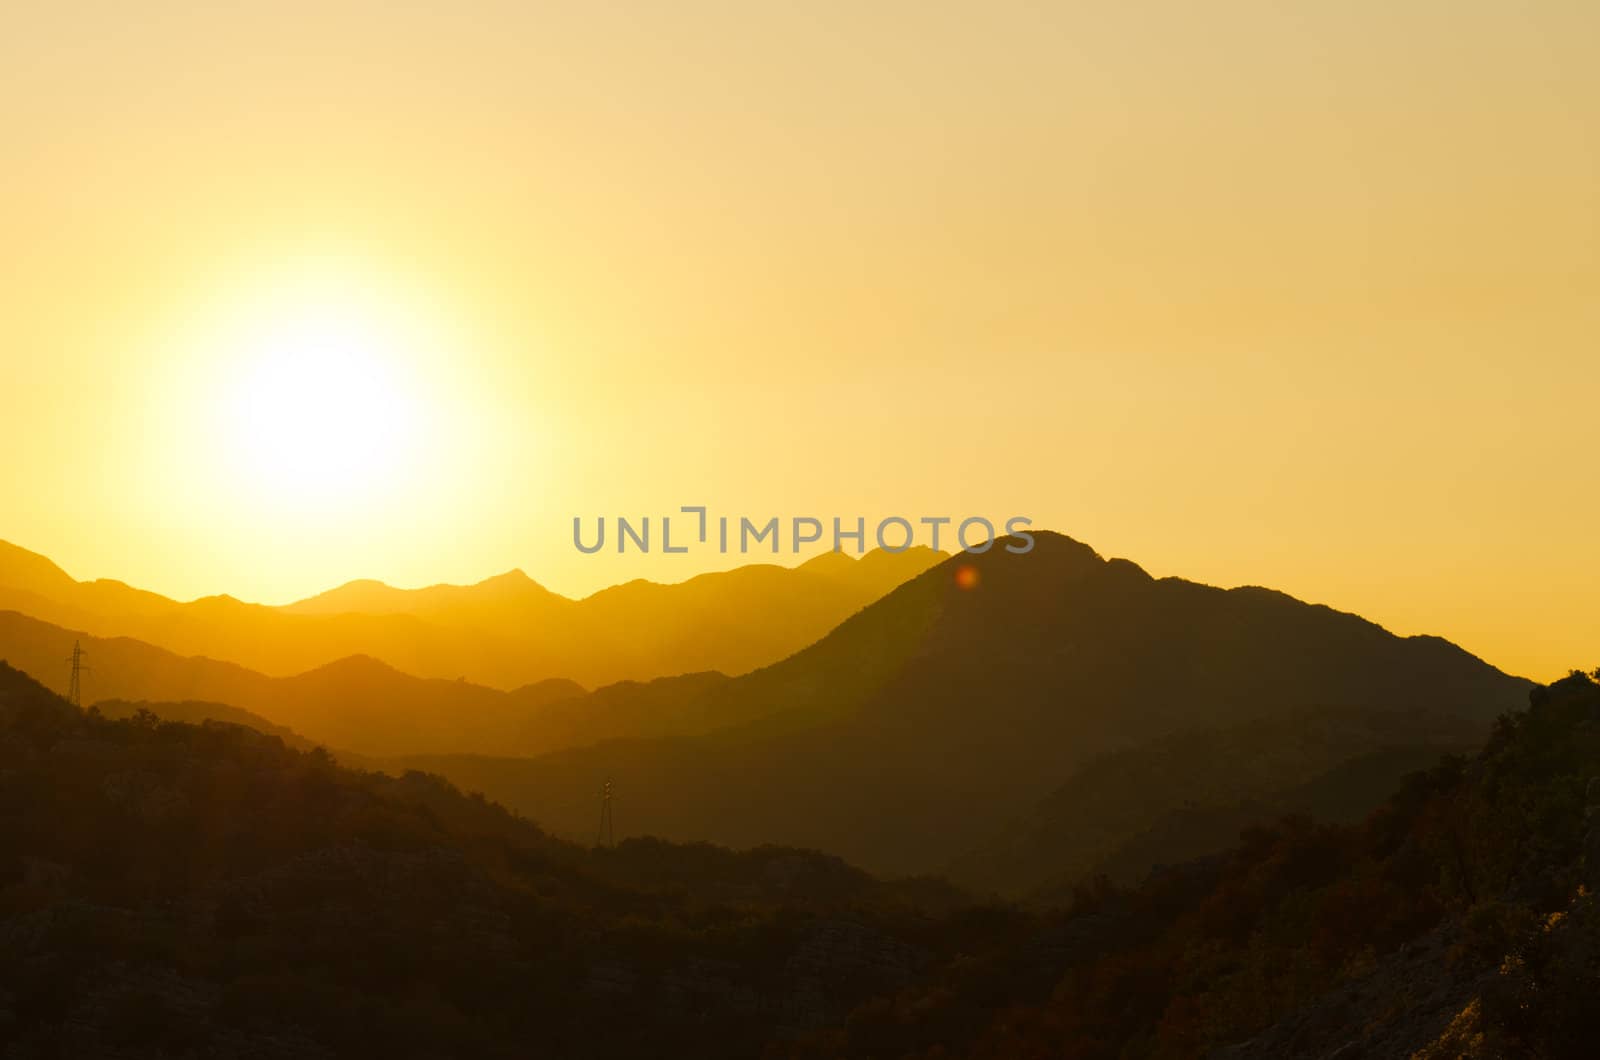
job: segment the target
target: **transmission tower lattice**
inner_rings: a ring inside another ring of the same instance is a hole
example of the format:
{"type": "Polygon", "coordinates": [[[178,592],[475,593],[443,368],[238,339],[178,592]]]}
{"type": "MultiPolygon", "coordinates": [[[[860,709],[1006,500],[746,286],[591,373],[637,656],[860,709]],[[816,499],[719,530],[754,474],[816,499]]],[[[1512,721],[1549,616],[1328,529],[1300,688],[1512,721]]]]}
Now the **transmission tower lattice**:
{"type": "Polygon", "coordinates": [[[71,667],[68,700],[76,707],[81,708],[81,673],[90,672],[90,668],[82,664],[86,654],[81,648],[81,642],[75,641],[72,654],[68,660],[71,667]]]}
{"type": "Polygon", "coordinates": [[[609,847],[614,845],[613,816],[612,812],[613,786],[611,780],[607,779],[603,787],[601,816],[599,834],[596,845],[609,847]]]}

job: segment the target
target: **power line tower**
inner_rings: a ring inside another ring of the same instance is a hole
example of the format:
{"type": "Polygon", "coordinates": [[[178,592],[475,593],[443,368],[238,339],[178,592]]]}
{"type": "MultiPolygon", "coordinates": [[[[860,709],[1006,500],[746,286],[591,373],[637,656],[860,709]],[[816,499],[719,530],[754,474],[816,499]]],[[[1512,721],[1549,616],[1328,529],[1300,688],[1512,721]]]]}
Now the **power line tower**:
{"type": "Polygon", "coordinates": [[[612,781],[608,778],[603,786],[600,827],[597,845],[608,847],[614,846],[613,816],[612,811],[613,789],[612,781]]]}
{"type": "Polygon", "coordinates": [[[71,667],[69,690],[67,699],[76,707],[81,708],[81,673],[91,672],[90,668],[81,663],[87,654],[81,650],[81,642],[75,641],[73,652],[68,661],[71,667]]]}

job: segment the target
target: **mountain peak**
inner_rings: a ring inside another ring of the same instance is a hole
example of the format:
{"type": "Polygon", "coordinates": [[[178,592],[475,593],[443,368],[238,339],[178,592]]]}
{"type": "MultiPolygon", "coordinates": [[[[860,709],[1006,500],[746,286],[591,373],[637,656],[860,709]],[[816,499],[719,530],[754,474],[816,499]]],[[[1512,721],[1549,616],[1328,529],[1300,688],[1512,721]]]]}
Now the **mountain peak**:
{"type": "Polygon", "coordinates": [[[355,579],[342,584],[327,592],[332,593],[344,591],[365,591],[369,590],[380,591],[388,591],[392,588],[382,581],[375,579],[355,579]]]}
{"type": "MultiPolygon", "coordinates": [[[[1034,542],[1034,551],[1089,553],[1098,557],[1096,550],[1086,543],[1060,532],[1048,530],[1029,530],[1034,542]]],[[[1007,543],[1018,543],[1019,539],[1013,535],[996,539],[996,546],[1001,547],[1007,543]]]]}
{"type": "Polygon", "coordinates": [[[847,569],[857,561],[849,554],[843,551],[830,549],[808,559],[799,565],[796,569],[817,572],[822,572],[847,569]]]}
{"type": "Polygon", "coordinates": [[[33,592],[43,593],[73,586],[75,582],[66,572],[46,557],[5,541],[0,541],[0,584],[33,592]]]}
{"type": "Polygon", "coordinates": [[[378,678],[386,679],[406,676],[392,666],[370,655],[359,653],[340,658],[299,675],[299,678],[326,677],[367,680],[378,678]]]}
{"type": "Polygon", "coordinates": [[[487,578],[477,583],[469,588],[526,589],[535,589],[543,591],[548,591],[539,583],[528,575],[520,568],[514,568],[505,572],[487,578]]]}
{"type": "Polygon", "coordinates": [[[1024,552],[1012,551],[1023,547],[1024,542],[1016,536],[998,536],[989,548],[981,552],[959,551],[938,563],[940,569],[951,572],[970,565],[987,577],[992,574],[1023,578],[1034,583],[1062,578],[1075,578],[1105,568],[1109,562],[1090,546],[1066,535],[1050,531],[1032,530],[1033,546],[1024,552]]]}

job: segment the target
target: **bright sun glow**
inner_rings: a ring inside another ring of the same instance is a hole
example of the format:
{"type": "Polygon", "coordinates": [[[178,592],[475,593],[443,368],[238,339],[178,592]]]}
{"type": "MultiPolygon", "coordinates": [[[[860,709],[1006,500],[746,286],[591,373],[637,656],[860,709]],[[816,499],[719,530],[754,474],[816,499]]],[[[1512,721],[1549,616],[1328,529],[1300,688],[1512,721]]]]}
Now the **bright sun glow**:
{"type": "Polygon", "coordinates": [[[406,300],[343,275],[308,270],[288,281],[270,285],[234,309],[206,344],[219,393],[218,460],[232,486],[264,507],[315,512],[366,504],[415,478],[426,450],[434,413],[425,399],[424,373],[433,338],[406,300]]]}
{"type": "Polygon", "coordinates": [[[249,258],[214,269],[128,344],[129,363],[139,365],[139,388],[128,396],[116,436],[141,450],[131,457],[140,474],[116,480],[129,519],[156,528],[176,526],[226,546],[232,562],[246,567],[268,556],[294,556],[293,578],[260,577],[253,592],[265,599],[289,600],[376,567],[381,556],[392,571],[417,556],[446,550],[458,532],[462,512],[481,508],[511,473],[530,479],[529,454],[540,452],[528,395],[515,376],[485,370],[497,346],[449,286],[434,286],[434,276],[347,249],[260,248],[249,258]],[[517,466],[507,469],[503,453],[517,453],[517,466]]]}
{"type": "Polygon", "coordinates": [[[318,494],[371,488],[401,472],[415,440],[417,409],[400,381],[397,363],[385,351],[381,335],[369,323],[318,308],[280,321],[248,349],[234,398],[235,438],[242,464],[252,477],[279,493],[318,494]]]}

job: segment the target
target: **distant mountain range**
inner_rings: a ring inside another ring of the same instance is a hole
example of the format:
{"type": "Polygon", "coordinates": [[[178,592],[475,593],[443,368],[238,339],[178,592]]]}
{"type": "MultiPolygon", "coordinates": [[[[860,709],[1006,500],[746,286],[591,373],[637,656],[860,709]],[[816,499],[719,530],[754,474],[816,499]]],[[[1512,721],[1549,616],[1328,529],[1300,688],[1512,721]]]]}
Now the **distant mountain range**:
{"type": "Polygon", "coordinates": [[[124,712],[145,703],[182,706],[170,719],[192,721],[204,715],[282,735],[285,729],[305,741],[365,756],[492,752],[527,756],[622,737],[695,735],[744,722],[748,715],[727,713],[744,705],[705,694],[730,679],[718,673],[687,674],[645,682],[619,682],[590,693],[570,680],[548,679],[505,692],[468,682],[414,677],[367,656],[352,656],[291,677],[271,677],[232,663],[179,655],[130,638],[96,638],[13,612],[0,611],[0,656],[61,695],[67,691],[72,645],[81,641],[92,669],[85,679],[85,706],[115,700],[124,712]],[[221,711],[240,711],[261,719],[262,725],[221,711]]]}
{"type": "MultiPolygon", "coordinates": [[[[1499,722],[1481,750],[1408,775],[1362,822],[1340,826],[1299,817],[1231,819],[1242,830],[1209,853],[1120,886],[1103,880],[1055,891],[1028,905],[977,902],[939,880],[879,881],[834,857],[769,844],[744,852],[644,838],[573,845],[425,773],[355,770],[250,731],[270,722],[216,703],[157,703],[161,723],[131,702],[85,714],[0,662],[0,1035],[11,1056],[506,1057],[537,1048],[567,1058],[678,1056],[742,1058],[1146,1056],[1326,1060],[1330,1057],[1590,1057],[1600,922],[1594,764],[1600,757],[1600,684],[1583,673],[1531,692],[1528,707],[1499,722]]],[[[1092,827],[1097,809],[1127,830],[1172,772],[1187,789],[1249,794],[1287,767],[1315,773],[1330,749],[1357,750],[1370,730],[1434,732],[1431,714],[1321,712],[1212,730],[1103,756],[1047,801],[1050,813],[1092,827]]],[[[1352,758],[1302,785],[1303,802],[1337,808],[1345,781],[1400,751],[1352,758]]],[[[1187,807],[1134,842],[1207,823],[1187,807]]],[[[1072,835],[1033,828],[1009,834],[1020,843],[1071,844],[1072,835]]],[[[627,806],[656,794],[635,787],[627,806]]]]}
{"type": "Polygon", "coordinates": [[[361,580],[282,608],[251,604],[222,595],[182,603],[110,579],[79,583],[43,556],[0,541],[0,608],[100,637],[131,637],[185,656],[205,656],[278,677],[300,674],[351,656],[365,655],[415,676],[469,681],[505,691],[557,676],[591,686],[702,671],[740,674],[778,660],[819,639],[842,620],[945,557],[926,547],[895,554],[875,550],[858,559],[843,553],[826,553],[794,568],[756,564],[668,585],[639,580],[607,589],[578,601],[550,592],[518,570],[469,586],[442,585],[410,591],[361,580]]]}
{"type": "MultiPolygon", "coordinates": [[[[548,680],[504,691],[469,682],[413,677],[369,656],[348,657],[287,678],[167,651],[129,638],[85,638],[93,667],[87,700],[153,701],[177,718],[217,717],[323,744],[364,768],[427,769],[503,802],[564,836],[590,835],[604,783],[614,783],[618,833],[753,846],[771,842],[821,849],[884,873],[945,873],[970,886],[1016,893],[1066,887],[1097,871],[1134,879],[1152,865],[1226,846],[1242,824],[1282,811],[1309,810],[1349,820],[1376,805],[1404,773],[1481,738],[1491,718],[1524,702],[1529,686],[1436,637],[1399,638],[1365,620],[1260,588],[1219,589],[1148,573],[1058,534],[1037,533],[1033,552],[955,556],[914,577],[793,656],[736,678],[706,671],[586,690],[569,680],[548,680]],[[205,712],[211,702],[261,719],[205,712]]],[[[408,592],[360,582],[285,609],[255,608],[258,623],[409,622],[424,632],[486,628],[544,592],[522,578],[408,592]],[[382,611],[353,617],[340,609],[358,606],[382,611]]],[[[862,585],[892,560],[825,557],[792,571],[762,566],[673,586],[626,585],[575,604],[624,626],[628,599],[650,599],[649,613],[677,612],[700,632],[715,628],[721,600],[746,617],[760,600],[819,581],[862,585]]],[[[58,691],[66,689],[66,656],[82,633],[16,613],[0,613],[0,654],[58,691]]],[[[19,592],[71,593],[52,566],[38,559],[9,565],[19,592]]],[[[91,583],[82,594],[137,592],[91,583]]],[[[658,644],[685,642],[665,628],[658,644]]]]}
{"type": "Polygon", "coordinates": [[[583,695],[583,688],[569,681],[551,680],[505,692],[466,682],[417,678],[364,655],[349,657],[292,677],[271,677],[232,663],[179,655],[128,637],[98,638],[9,611],[0,611],[0,657],[62,694],[68,683],[67,657],[80,640],[93,671],[85,677],[85,706],[103,700],[216,703],[245,710],[326,746],[373,754],[394,754],[446,747],[456,751],[481,751],[490,747],[517,753],[540,743],[517,744],[516,739],[541,708],[560,699],[583,695]]]}
{"type": "MultiPolygon", "coordinates": [[[[776,842],[827,849],[878,872],[915,873],[961,867],[965,879],[1006,889],[1025,889],[1116,856],[1117,844],[1191,806],[1226,807],[1242,800],[1270,800],[1364,755],[1410,749],[1423,759],[1481,736],[1491,718],[1524,702],[1529,686],[1436,637],[1397,637],[1368,621],[1261,588],[1217,589],[1173,578],[1154,579],[1130,561],[1107,560],[1069,537],[1040,533],[1032,553],[954,557],[896,590],[808,649],[771,667],[706,688],[697,710],[718,717],[751,719],[701,736],[622,740],[565,750],[533,760],[437,756],[407,760],[506,802],[558,832],[580,835],[593,828],[600,786],[612,779],[620,831],[740,845],[776,842]],[[1096,764],[1136,781],[1133,796],[1082,775],[1096,764]],[[1077,793],[1102,792],[1117,804],[1085,807],[1056,792],[1077,777],[1077,793]],[[1018,856],[1011,848],[1028,842],[1030,816],[1054,847],[1018,856]],[[1182,756],[1187,733],[1194,753],[1214,760],[1168,769],[1163,757],[1182,756]],[[979,573],[975,586],[957,573],[969,564],[979,573]],[[1241,747],[1252,757],[1242,762],[1227,756],[1241,747]]],[[[1392,788],[1392,770],[1376,769],[1365,785],[1338,795],[1352,805],[1374,804],[1392,788]]]]}

